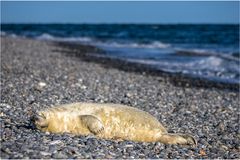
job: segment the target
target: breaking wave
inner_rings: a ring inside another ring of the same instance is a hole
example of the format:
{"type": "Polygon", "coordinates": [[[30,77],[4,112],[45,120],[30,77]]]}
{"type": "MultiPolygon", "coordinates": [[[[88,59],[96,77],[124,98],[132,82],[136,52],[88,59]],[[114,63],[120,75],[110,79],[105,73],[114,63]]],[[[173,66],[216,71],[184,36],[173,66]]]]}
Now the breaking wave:
{"type": "Polygon", "coordinates": [[[39,40],[44,40],[59,41],[74,42],[91,42],[92,40],[91,38],[87,37],[56,37],[46,33],[43,34],[35,38],[39,40]]]}
{"type": "Polygon", "coordinates": [[[234,63],[231,61],[226,61],[219,57],[211,56],[206,58],[202,58],[201,60],[197,60],[186,62],[177,61],[153,60],[143,60],[129,59],[129,61],[137,63],[140,63],[152,66],[161,70],[173,73],[181,73],[195,76],[202,77],[215,80],[226,81],[230,83],[239,83],[240,78],[240,74],[239,63],[234,63]]]}

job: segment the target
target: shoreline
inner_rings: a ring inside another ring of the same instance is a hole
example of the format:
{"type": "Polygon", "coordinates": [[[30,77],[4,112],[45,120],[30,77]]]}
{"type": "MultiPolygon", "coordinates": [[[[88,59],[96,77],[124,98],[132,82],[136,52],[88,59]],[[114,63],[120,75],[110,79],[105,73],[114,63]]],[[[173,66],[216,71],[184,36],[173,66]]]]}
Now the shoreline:
{"type": "Polygon", "coordinates": [[[22,159],[29,158],[33,159],[58,158],[67,159],[71,158],[98,159],[137,159],[182,158],[186,159],[225,158],[239,158],[239,118],[238,113],[240,102],[239,92],[228,87],[216,87],[214,83],[209,86],[209,82],[199,81],[201,87],[197,86],[198,81],[161,72],[156,72],[138,65],[92,56],[87,53],[102,52],[95,47],[83,45],[72,46],[68,44],[58,44],[50,42],[19,38],[1,37],[1,106],[0,110],[1,130],[1,147],[0,156],[5,159],[15,158],[22,159]],[[43,133],[31,127],[30,118],[36,110],[41,110],[52,106],[75,102],[85,102],[108,103],[125,104],[146,111],[158,119],[167,129],[171,133],[180,133],[191,134],[197,139],[198,143],[197,147],[176,145],[165,145],[158,142],[152,143],[144,143],[128,141],[121,141],[98,139],[93,136],[77,136],[66,133],[62,134],[43,133]]]}
{"type": "Polygon", "coordinates": [[[209,88],[224,89],[222,90],[226,89],[238,92],[240,88],[240,84],[238,83],[230,83],[217,81],[209,80],[205,78],[195,77],[187,75],[184,75],[180,73],[171,73],[159,70],[156,69],[147,65],[127,61],[119,59],[114,59],[110,57],[104,56],[98,56],[98,54],[100,55],[104,54],[105,51],[98,48],[94,46],[76,43],[64,42],[51,42],[55,45],[63,49],[58,51],[66,54],[68,56],[72,56],[77,57],[84,61],[100,64],[102,66],[107,68],[110,67],[114,68],[128,72],[131,72],[140,74],[144,74],[152,76],[161,77],[165,77],[171,83],[176,86],[183,87],[209,88]],[[84,46],[90,50],[86,50],[82,51],[82,50],[83,45],[84,46]],[[91,53],[82,53],[85,51],[86,52],[87,51],[91,53]]]}

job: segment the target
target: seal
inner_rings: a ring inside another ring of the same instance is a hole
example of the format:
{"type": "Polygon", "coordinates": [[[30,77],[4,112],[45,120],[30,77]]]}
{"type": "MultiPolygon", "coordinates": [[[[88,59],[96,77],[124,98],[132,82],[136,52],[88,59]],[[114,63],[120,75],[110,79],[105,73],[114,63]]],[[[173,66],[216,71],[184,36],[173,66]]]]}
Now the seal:
{"type": "Polygon", "coordinates": [[[128,140],[140,142],[159,142],[167,144],[172,144],[195,145],[197,143],[194,137],[190,135],[184,134],[174,134],[168,133],[166,129],[158,120],[148,113],[133,107],[117,104],[110,104],[88,103],[73,103],[54,107],[40,111],[34,116],[33,121],[37,129],[45,132],[58,133],[69,133],[77,135],[90,135],[92,134],[99,138],[121,140],[128,140]]]}

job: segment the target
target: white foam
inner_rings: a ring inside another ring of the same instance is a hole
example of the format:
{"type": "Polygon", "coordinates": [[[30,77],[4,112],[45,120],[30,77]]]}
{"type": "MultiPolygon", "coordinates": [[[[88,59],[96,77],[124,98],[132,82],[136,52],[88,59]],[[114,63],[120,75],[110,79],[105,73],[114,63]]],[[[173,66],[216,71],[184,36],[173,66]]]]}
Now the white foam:
{"type": "Polygon", "coordinates": [[[208,57],[208,58],[197,61],[191,62],[192,63],[187,63],[181,67],[183,67],[186,71],[186,69],[191,70],[206,70],[217,71],[215,72],[219,71],[223,71],[225,70],[223,66],[223,60],[221,58],[210,56],[212,57],[208,57]]]}
{"type": "Polygon", "coordinates": [[[149,44],[147,44],[133,43],[135,42],[131,43],[126,43],[112,42],[108,42],[102,43],[104,42],[98,42],[98,45],[108,47],[124,48],[140,48],[145,49],[143,48],[150,49],[162,49],[170,47],[170,44],[166,44],[158,41],[155,41],[149,44]]]}
{"type": "Polygon", "coordinates": [[[6,32],[2,31],[0,31],[0,36],[6,36],[6,32]]]}
{"type": "Polygon", "coordinates": [[[149,48],[166,48],[170,47],[170,44],[166,44],[159,41],[155,41],[149,44],[145,44],[139,45],[140,47],[149,48]]]}
{"type": "Polygon", "coordinates": [[[94,45],[105,47],[125,48],[129,48],[152,49],[162,49],[170,47],[170,44],[163,43],[159,41],[155,41],[151,43],[147,44],[131,42],[129,43],[123,43],[114,41],[110,41],[104,42],[95,40],[89,37],[58,37],[51,35],[47,33],[44,33],[37,37],[36,38],[36,39],[41,40],[61,41],[70,42],[78,42],[87,43],[91,43],[94,45]]]}
{"type": "Polygon", "coordinates": [[[67,41],[76,42],[89,42],[93,41],[91,38],[87,37],[70,37],[68,38],[62,38],[63,41],[67,41]]]}
{"type": "Polygon", "coordinates": [[[169,72],[178,73],[189,74],[197,76],[215,79],[224,80],[240,83],[239,77],[236,75],[240,74],[239,66],[240,68],[239,63],[233,63],[229,61],[227,61],[219,57],[211,56],[209,57],[200,59],[192,61],[186,62],[176,61],[156,60],[143,60],[131,59],[128,61],[150,65],[156,67],[161,70],[169,72]]]}
{"type": "Polygon", "coordinates": [[[18,36],[15,34],[10,34],[9,36],[13,38],[17,38],[18,36]]]}
{"type": "Polygon", "coordinates": [[[239,59],[229,54],[225,53],[221,53],[212,51],[213,50],[199,49],[187,49],[189,50],[185,49],[175,48],[176,52],[179,53],[177,52],[181,52],[185,53],[183,52],[189,53],[196,56],[210,56],[219,57],[227,60],[231,60],[234,61],[239,62],[239,59]]]}
{"type": "Polygon", "coordinates": [[[8,36],[14,38],[19,37],[17,35],[12,33],[10,34],[7,33],[3,31],[0,31],[0,36],[8,36]]]}
{"type": "Polygon", "coordinates": [[[36,39],[41,40],[54,40],[57,38],[49,34],[45,33],[37,37],[36,38],[36,39]]]}
{"type": "Polygon", "coordinates": [[[59,41],[74,42],[91,42],[92,40],[91,38],[87,37],[65,37],[67,38],[63,37],[56,37],[46,33],[43,34],[35,38],[39,40],[44,40],[59,41]]]}

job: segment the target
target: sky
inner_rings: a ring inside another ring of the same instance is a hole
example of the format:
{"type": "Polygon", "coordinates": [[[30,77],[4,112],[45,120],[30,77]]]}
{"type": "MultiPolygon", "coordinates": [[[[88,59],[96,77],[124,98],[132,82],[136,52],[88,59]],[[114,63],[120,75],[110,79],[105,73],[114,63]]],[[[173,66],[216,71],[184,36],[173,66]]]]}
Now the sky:
{"type": "Polygon", "coordinates": [[[232,2],[226,1],[217,1],[213,2],[209,1],[204,1],[192,2],[194,1],[172,2],[163,1],[157,2],[107,2],[60,2],[62,1],[54,2],[46,2],[42,1],[38,2],[13,2],[1,1],[1,23],[156,23],[160,24],[179,23],[222,23],[239,24],[239,2],[237,1],[232,2]]]}

